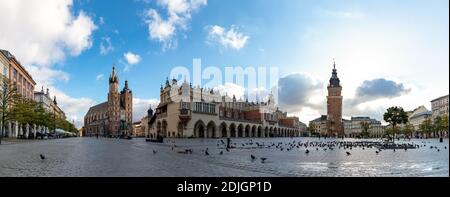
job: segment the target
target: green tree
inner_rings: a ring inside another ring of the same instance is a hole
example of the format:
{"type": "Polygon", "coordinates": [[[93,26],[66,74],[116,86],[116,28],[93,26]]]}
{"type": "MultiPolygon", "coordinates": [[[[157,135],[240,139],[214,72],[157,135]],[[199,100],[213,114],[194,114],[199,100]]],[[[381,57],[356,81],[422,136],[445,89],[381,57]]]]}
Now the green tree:
{"type": "Polygon", "coordinates": [[[446,115],[442,116],[442,117],[440,125],[441,123],[441,127],[444,133],[448,133],[449,129],[449,119],[448,115],[446,115]]]}
{"type": "Polygon", "coordinates": [[[1,119],[0,126],[1,124],[0,141],[0,145],[4,134],[4,129],[6,125],[7,122],[12,120],[15,116],[12,111],[11,108],[20,97],[16,86],[10,83],[9,79],[5,77],[0,75],[1,80],[0,83],[0,111],[1,119]]]}
{"type": "Polygon", "coordinates": [[[424,120],[419,126],[421,133],[428,137],[429,134],[433,132],[434,128],[433,130],[433,124],[431,120],[431,119],[428,118],[424,120]]]}
{"type": "Polygon", "coordinates": [[[28,125],[32,125],[37,123],[37,117],[38,115],[36,111],[35,111],[37,106],[35,101],[29,99],[19,98],[18,100],[12,108],[12,109],[14,116],[14,120],[16,120],[19,124],[24,126],[28,124],[28,125]]]}
{"type": "Polygon", "coordinates": [[[412,136],[414,129],[413,125],[409,123],[407,123],[402,129],[402,134],[406,135],[404,136],[408,136],[412,137],[412,136]]]}
{"type": "Polygon", "coordinates": [[[314,123],[310,122],[309,125],[309,130],[311,135],[316,135],[317,133],[317,127],[314,123]]]}
{"type": "Polygon", "coordinates": [[[397,125],[400,124],[406,124],[408,121],[408,116],[406,112],[404,111],[402,107],[400,107],[394,106],[396,107],[392,107],[388,108],[386,112],[384,113],[383,118],[386,122],[388,122],[392,125],[392,129],[391,131],[393,135],[393,143],[395,140],[395,134],[398,133],[398,129],[396,129],[397,125]]]}
{"type": "Polygon", "coordinates": [[[437,131],[439,135],[439,137],[443,135],[441,134],[444,132],[448,132],[449,124],[448,120],[448,116],[446,115],[442,116],[439,116],[435,119],[434,124],[435,132],[437,131]]]}

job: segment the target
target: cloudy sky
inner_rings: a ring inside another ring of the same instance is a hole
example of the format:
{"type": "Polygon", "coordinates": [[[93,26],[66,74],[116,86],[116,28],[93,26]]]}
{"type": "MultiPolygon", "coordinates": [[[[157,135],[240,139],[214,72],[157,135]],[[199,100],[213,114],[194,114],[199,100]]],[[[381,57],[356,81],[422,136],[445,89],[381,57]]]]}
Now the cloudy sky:
{"type": "MultiPolygon", "coordinates": [[[[449,93],[449,6],[447,0],[415,1],[352,0],[338,1],[333,0],[315,1],[270,0],[266,1],[249,0],[245,1],[229,0],[117,0],[113,1],[69,0],[2,0],[0,7],[0,48],[11,51],[32,74],[37,83],[36,90],[40,90],[41,86],[50,87],[50,92],[56,95],[63,111],[80,126],[84,115],[90,106],[103,102],[107,99],[107,80],[113,63],[118,66],[121,85],[127,79],[133,91],[135,118],[141,117],[150,104],[155,105],[159,99],[159,88],[174,66],[184,66],[190,69],[194,58],[201,58],[203,66],[215,66],[222,69],[226,66],[257,67],[275,67],[279,69],[279,106],[306,122],[326,112],[325,101],[326,89],[334,57],[343,89],[345,117],[364,115],[381,119],[384,109],[395,104],[410,110],[423,104],[430,110],[430,100],[449,93]]],[[[240,89],[231,84],[223,84],[222,88],[240,89]]]]}

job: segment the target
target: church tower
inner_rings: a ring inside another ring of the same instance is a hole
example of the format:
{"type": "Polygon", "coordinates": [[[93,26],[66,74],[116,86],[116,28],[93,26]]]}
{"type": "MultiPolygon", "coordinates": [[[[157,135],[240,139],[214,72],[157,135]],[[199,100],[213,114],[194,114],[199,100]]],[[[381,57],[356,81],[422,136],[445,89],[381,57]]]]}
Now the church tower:
{"type": "MultiPolygon", "coordinates": [[[[132,104],[133,100],[132,95],[132,91],[129,89],[128,82],[126,79],[124,87],[121,92],[120,95],[120,115],[121,113],[120,121],[124,121],[124,127],[126,124],[128,134],[131,134],[132,132],[132,119],[133,121],[132,115],[133,111],[132,110],[132,104]]],[[[125,133],[120,133],[123,134],[125,133]]]]}
{"type": "Polygon", "coordinates": [[[119,130],[119,124],[120,118],[119,120],[120,113],[119,109],[120,105],[119,91],[118,90],[119,85],[119,81],[115,68],[113,64],[112,73],[110,74],[109,81],[108,103],[108,112],[109,124],[107,129],[108,131],[108,135],[117,135],[119,130]]]}
{"type": "Polygon", "coordinates": [[[344,135],[344,132],[342,120],[342,102],[343,98],[341,94],[342,88],[340,81],[337,75],[337,71],[335,67],[335,62],[333,62],[333,66],[332,75],[329,81],[328,89],[327,104],[327,122],[328,136],[336,136],[340,137],[344,135]]]}

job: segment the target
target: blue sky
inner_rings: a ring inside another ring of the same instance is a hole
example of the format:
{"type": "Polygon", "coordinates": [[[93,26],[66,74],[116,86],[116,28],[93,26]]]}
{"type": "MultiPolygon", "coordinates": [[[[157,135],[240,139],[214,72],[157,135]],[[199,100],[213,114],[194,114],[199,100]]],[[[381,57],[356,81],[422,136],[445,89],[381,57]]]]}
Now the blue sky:
{"type": "Polygon", "coordinates": [[[43,1],[42,5],[19,0],[7,2],[0,6],[0,11],[8,11],[11,16],[3,19],[2,27],[10,27],[0,30],[0,47],[10,50],[24,63],[38,81],[37,90],[42,85],[50,87],[61,99],[62,106],[79,126],[89,106],[105,101],[107,97],[107,80],[113,63],[117,65],[122,86],[126,78],[129,82],[136,102],[135,118],[141,116],[150,103],[154,104],[159,97],[159,88],[174,67],[183,66],[192,69],[192,58],[202,58],[202,66],[215,66],[221,68],[228,66],[264,66],[277,67],[284,82],[282,90],[292,92],[293,98],[289,100],[283,99],[280,105],[305,122],[325,112],[325,98],[327,81],[331,74],[332,62],[335,57],[339,76],[343,85],[344,103],[344,116],[361,115],[371,116],[380,119],[382,111],[390,105],[401,105],[409,111],[422,104],[430,109],[430,100],[448,93],[449,47],[448,0],[416,1],[350,1],[252,0],[241,1],[233,0],[179,0],[179,4],[170,4],[177,1],[156,0],[74,1],[43,1]],[[172,23],[172,35],[161,40],[162,33],[152,35],[150,25],[157,20],[148,15],[150,9],[155,11],[164,23],[170,20],[169,13],[176,13],[179,18],[172,23]],[[224,35],[211,36],[212,26],[221,27],[223,31],[236,33],[229,43],[220,42],[224,35]],[[139,56],[132,66],[124,56],[127,52],[139,56]],[[25,36],[13,32],[25,29],[30,32],[25,36]],[[373,95],[360,95],[359,92],[377,92],[373,95]],[[356,91],[362,88],[373,88],[368,91],[356,91]],[[49,56],[41,60],[38,55],[49,56]],[[366,86],[377,82],[381,85],[366,86]],[[50,17],[43,12],[55,14],[50,17]],[[25,14],[19,10],[29,10],[25,14]],[[48,24],[40,24],[44,20],[48,24]]]}

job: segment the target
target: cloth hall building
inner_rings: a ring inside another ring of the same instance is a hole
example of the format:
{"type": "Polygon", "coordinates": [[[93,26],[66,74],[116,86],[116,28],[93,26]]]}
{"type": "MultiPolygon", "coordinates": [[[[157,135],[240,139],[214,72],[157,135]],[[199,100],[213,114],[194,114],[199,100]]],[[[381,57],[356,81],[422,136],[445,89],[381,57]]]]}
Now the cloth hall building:
{"type": "Polygon", "coordinates": [[[160,94],[160,103],[154,112],[151,108],[148,112],[148,127],[146,130],[146,136],[150,138],[164,137],[207,138],[230,137],[290,137],[299,136],[306,133],[306,125],[300,122],[298,117],[289,117],[286,112],[280,111],[274,102],[274,96],[270,94],[267,102],[253,102],[237,100],[235,96],[222,95],[217,90],[194,87],[186,81],[179,85],[177,80],[173,79],[171,83],[167,79],[164,87],[161,85],[160,94]]]}

